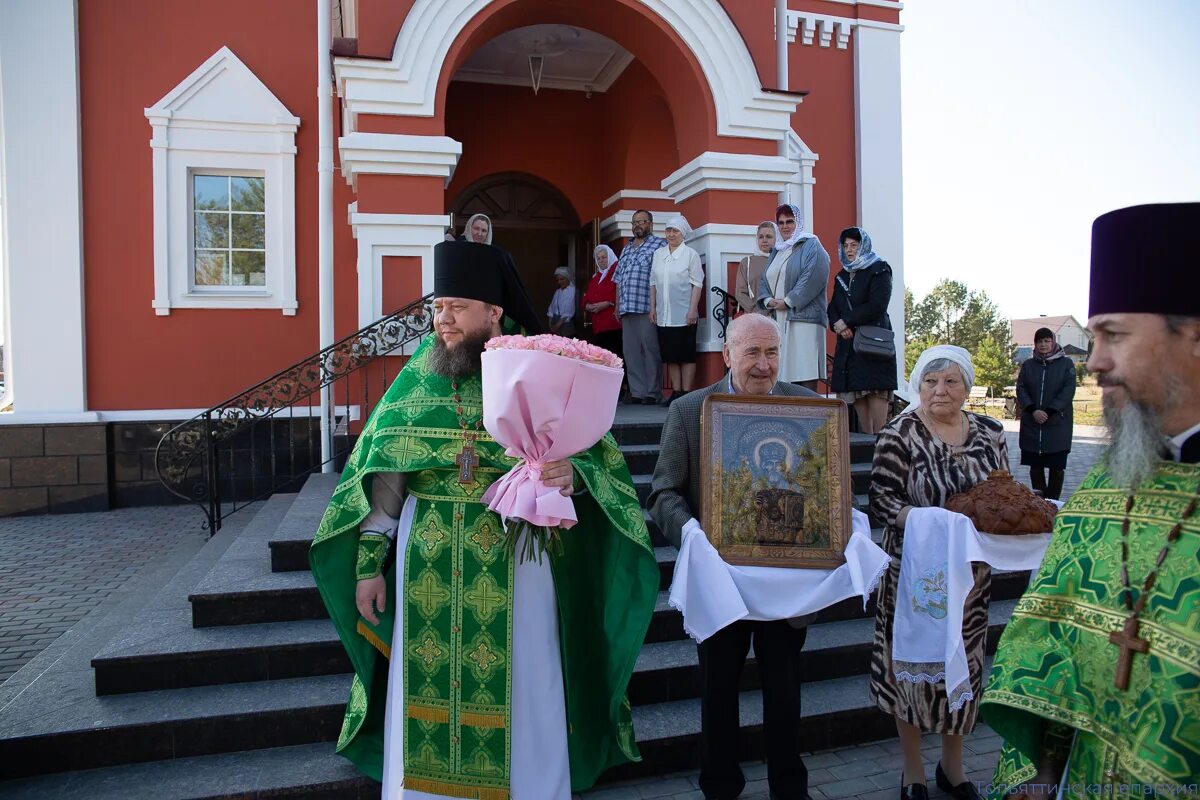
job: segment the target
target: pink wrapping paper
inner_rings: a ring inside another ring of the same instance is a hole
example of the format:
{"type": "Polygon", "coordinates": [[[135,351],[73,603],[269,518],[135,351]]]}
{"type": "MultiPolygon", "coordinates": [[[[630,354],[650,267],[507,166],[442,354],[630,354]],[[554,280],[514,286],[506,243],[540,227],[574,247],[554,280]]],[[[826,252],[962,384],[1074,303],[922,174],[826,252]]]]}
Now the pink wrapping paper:
{"type": "Polygon", "coordinates": [[[536,350],[497,350],[484,351],[482,358],[483,425],[510,456],[523,461],[490,486],[482,498],[489,508],[503,517],[520,518],[536,526],[572,527],[577,521],[573,500],[541,482],[541,465],[566,458],[594,446],[612,426],[624,371],[536,350]]]}

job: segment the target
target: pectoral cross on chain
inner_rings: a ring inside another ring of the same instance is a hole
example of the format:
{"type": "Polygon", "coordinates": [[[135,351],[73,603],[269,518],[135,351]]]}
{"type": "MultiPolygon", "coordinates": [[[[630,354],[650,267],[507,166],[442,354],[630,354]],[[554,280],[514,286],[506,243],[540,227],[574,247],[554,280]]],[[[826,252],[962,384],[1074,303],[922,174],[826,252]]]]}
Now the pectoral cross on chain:
{"type": "Polygon", "coordinates": [[[459,468],[459,476],[458,480],[460,484],[469,485],[475,482],[474,473],[474,469],[479,463],[479,459],[476,453],[473,439],[467,437],[455,461],[459,468]]]}
{"type": "Polygon", "coordinates": [[[1128,688],[1129,676],[1134,652],[1146,654],[1149,650],[1149,641],[1138,638],[1140,622],[1136,616],[1131,616],[1126,619],[1123,629],[1119,631],[1114,631],[1109,634],[1109,640],[1111,644],[1118,646],[1121,650],[1118,660],[1114,680],[1114,686],[1118,689],[1124,691],[1128,688]]]}

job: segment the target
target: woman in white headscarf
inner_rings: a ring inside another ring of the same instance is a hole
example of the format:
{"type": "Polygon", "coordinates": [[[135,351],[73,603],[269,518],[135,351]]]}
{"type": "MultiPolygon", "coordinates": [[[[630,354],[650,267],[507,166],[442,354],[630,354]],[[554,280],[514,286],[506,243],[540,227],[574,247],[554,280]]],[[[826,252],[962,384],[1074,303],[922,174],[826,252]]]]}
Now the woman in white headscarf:
{"type": "Polygon", "coordinates": [[[892,642],[905,524],[913,507],[940,507],[951,497],[987,479],[992,470],[1009,470],[1004,428],[998,421],[963,410],[975,377],[969,352],[957,346],[940,345],[924,350],[912,372],[909,385],[912,401],[907,409],[882,428],[876,443],[869,496],[873,518],[884,524],[883,547],[893,559],[879,586],[870,682],[871,697],[883,711],[895,717],[905,761],[901,778],[902,795],[909,798],[928,797],[921,749],[923,732],[941,734],[941,756],[936,772],[937,785],[955,800],[973,800],[979,796],[967,779],[962,760],[962,737],[974,729],[983,688],[984,649],[987,635],[990,573],[986,565],[974,565],[974,585],[964,604],[963,628],[973,700],[951,704],[944,683],[919,682],[920,668],[895,667],[892,657],[892,642]]]}
{"type": "Polygon", "coordinates": [[[615,313],[617,298],[617,287],[614,278],[616,270],[617,257],[611,247],[602,244],[596,247],[593,254],[595,270],[584,293],[582,300],[584,310],[591,315],[592,339],[595,344],[622,356],[622,333],[621,322],[615,313]]]}
{"type": "Polygon", "coordinates": [[[799,208],[792,203],[777,207],[776,216],[779,238],[775,245],[775,254],[760,280],[757,302],[760,307],[772,314],[780,330],[781,343],[779,380],[797,383],[815,391],[819,380],[825,378],[826,287],[828,282],[830,257],[816,236],[804,230],[805,223],[799,208]]]}
{"type": "Polygon", "coordinates": [[[576,292],[570,269],[564,265],[555,269],[554,276],[558,286],[554,294],[548,310],[549,326],[551,332],[566,337],[575,337],[576,292]]]}
{"type": "Polygon", "coordinates": [[[757,253],[743,258],[738,267],[736,275],[735,294],[741,313],[754,313],[767,314],[767,310],[757,304],[757,294],[762,277],[774,253],[774,246],[779,237],[776,223],[764,220],[758,227],[756,234],[757,253]]]}
{"type": "Polygon", "coordinates": [[[874,252],[870,235],[860,227],[851,227],[842,231],[839,238],[839,258],[842,268],[836,277],[827,310],[831,329],[838,336],[830,380],[831,388],[844,401],[854,407],[861,432],[875,434],[883,427],[896,383],[897,362],[894,351],[890,358],[860,354],[854,351],[854,330],[861,326],[875,326],[892,329],[888,311],[893,289],[892,268],[874,252]]]}
{"type": "Polygon", "coordinates": [[[489,217],[482,213],[478,213],[471,216],[464,227],[462,240],[489,245],[493,243],[493,235],[492,224],[489,217]]]}
{"type": "Polygon", "coordinates": [[[683,215],[677,215],[667,222],[665,229],[667,244],[656,251],[652,260],[650,295],[650,322],[656,325],[661,359],[666,366],[672,389],[667,405],[690,390],[694,381],[696,354],[696,335],[698,320],[698,308],[704,285],[704,274],[698,253],[683,242],[693,231],[683,215]]]}

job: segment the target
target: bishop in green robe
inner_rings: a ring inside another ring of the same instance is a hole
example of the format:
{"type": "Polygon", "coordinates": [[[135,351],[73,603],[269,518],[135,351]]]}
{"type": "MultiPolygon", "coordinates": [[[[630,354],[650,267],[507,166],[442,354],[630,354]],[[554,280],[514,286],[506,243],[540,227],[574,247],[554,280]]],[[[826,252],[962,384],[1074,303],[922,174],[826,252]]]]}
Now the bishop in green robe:
{"type": "Polygon", "coordinates": [[[507,253],[486,245],[451,241],[435,247],[435,333],[421,345],[366,422],[315,537],[310,558],[316,582],[355,669],[338,751],[384,785],[385,796],[555,800],[592,785],[605,768],[638,758],[626,688],[658,595],[658,569],[626,463],[611,435],[561,465],[563,491],[573,491],[579,524],[561,532],[562,551],[541,562],[518,563],[506,553],[502,521],[480,501],[486,489],[516,463],[481,427],[482,403],[479,358],[484,340],[501,332],[536,331],[539,323],[507,253]]]}
{"type": "Polygon", "coordinates": [[[1200,776],[1200,496],[1200,308],[1195,291],[1181,291],[1179,283],[1195,279],[1195,263],[1185,263],[1190,233],[1200,227],[1200,203],[1133,207],[1102,216],[1094,223],[1089,327],[1095,338],[1088,369],[1097,374],[1112,442],[1106,454],[1058,514],[1052,540],[1036,579],[1018,604],[1001,640],[980,708],[985,721],[1006,740],[991,788],[993,798],[1009,793],[1042,799],[1060,789],[1068,797],[1144,796],[1196,797],[1200,776]]]}

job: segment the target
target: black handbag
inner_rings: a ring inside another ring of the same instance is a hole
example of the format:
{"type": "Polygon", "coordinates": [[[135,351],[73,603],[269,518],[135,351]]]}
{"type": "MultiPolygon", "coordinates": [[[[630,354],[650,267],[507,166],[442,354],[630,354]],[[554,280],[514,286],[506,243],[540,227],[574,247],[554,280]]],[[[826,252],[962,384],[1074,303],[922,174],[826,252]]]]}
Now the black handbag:
{"type": "MultiPolygon", "coordinates": [[[[855,354],[867,359],[880,360],[890,360],[895,358],[896,353],[894,337],[894,332],[889,328],[873,325],[860,325],[855,330],[852,342],[852,349],[855,354]]],[[[837,281],[846,294],[846,300],[848,305],[853,308],[850,298],[850,287],[839,274],[837,281]]]]}
{"type": "Polygon", "coordinates": [[[879,326],[863,325],[855,329],[852,345],[855,354],[865,358],[884,360],[890,360],[894,358],[896,353],[893,331],[879,326]]]}

